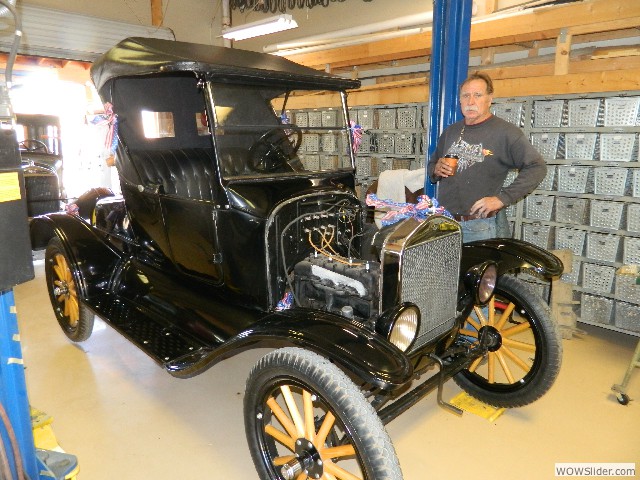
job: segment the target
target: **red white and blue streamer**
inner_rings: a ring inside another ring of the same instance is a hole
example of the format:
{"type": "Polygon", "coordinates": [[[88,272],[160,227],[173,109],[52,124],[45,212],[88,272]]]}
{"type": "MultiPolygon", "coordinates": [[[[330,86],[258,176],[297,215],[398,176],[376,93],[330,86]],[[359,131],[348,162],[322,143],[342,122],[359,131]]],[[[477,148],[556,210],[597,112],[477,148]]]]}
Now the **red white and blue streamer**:
{"type": "Polygon", "coordinates": [[[445,216],[450,218],[454,217],[443,207],[439,206],[437,200],[431,198],[426,195],[420,195],[416,204],[410,203],[394,202],[390,200],[383,200],[378,198],[376,194],[369,194],[366,198],[366,204],[386,213],[380,220],[383,226],[391,225],[407,218],[413,217],[420,221],[424,220],[430,216],[436,214],[445,216]]]}

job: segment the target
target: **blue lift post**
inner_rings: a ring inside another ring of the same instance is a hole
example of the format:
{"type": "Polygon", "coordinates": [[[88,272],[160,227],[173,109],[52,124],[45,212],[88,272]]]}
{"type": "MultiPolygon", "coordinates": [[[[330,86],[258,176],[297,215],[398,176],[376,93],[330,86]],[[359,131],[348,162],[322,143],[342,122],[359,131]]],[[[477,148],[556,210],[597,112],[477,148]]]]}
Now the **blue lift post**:
{"type": "MultiPolygon", "coordinates": [[[[429,144],[425,167],[436,148],[440,133],[448,126],[462,118],[459,106],[458,87],[467,76],[468,69],[471,19],[472,13],[472,0],[434,0],[433,6],[432,55],[431,54],[429,103],[430,107],[428,142],[429,144]]],[[[427,176],[425,183],[425,193],[432,198],[436,197],[436,185],[432,183],[427,176]]]]}

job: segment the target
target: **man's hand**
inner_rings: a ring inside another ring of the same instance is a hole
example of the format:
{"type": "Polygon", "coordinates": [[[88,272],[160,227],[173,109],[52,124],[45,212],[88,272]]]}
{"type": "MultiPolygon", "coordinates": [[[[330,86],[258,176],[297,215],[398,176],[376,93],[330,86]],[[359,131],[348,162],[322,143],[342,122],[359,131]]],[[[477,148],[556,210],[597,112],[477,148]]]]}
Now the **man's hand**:
{"type": "Polygon", "coordinates": [[[475,202],[471,207],[470,214],[480,216],[481,218],[485,218],[493,212],[497,211],[504,207],[504,203],[496,196],[490,197],[484,197],[475,202]]]}
{"type": "Polygon", "coordinates": [[[439,177],[446,178],[451,175],[455,174],[455,169],[446,163],[445,159],[442,157],[438,159],[434,168],[434,175],[439,177]]]}

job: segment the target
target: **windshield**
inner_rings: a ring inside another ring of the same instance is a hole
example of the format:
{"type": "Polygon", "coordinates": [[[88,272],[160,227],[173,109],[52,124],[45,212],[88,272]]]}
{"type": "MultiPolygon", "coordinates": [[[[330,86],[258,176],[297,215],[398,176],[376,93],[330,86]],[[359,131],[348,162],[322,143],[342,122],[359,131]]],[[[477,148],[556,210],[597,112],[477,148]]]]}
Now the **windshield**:
{"type": "Polygon", "coordinates": [[[308,99],[314,92],[295,90],[288,90],[266,87],[220,84],[212,84],[215,117],[214,122],[214,134],[223,177],[227,178],[268,175],[291,175],[352,169],[352,158],[350,154],[349,133],[343,113],[340,94],[332,95],[336,104],[328,107],[316,108],[298,108],[303,98],[308,99]]]}

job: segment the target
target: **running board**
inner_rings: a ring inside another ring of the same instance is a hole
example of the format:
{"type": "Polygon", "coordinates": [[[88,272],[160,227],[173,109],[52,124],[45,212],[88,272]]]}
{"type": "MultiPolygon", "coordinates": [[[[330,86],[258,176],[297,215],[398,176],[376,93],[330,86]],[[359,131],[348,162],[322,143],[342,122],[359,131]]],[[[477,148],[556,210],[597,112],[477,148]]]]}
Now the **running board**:
{"type": "Polygon", "coordinates": [[[113,294],[108,293],[103,295],[91,298],[86,303],[97,315],[136,345],[158,363],[171,373],[191,367],[216,347],[208,345],[176,326],[175,319],[171,319],[148,310],[126,299],[113,294]]]}

